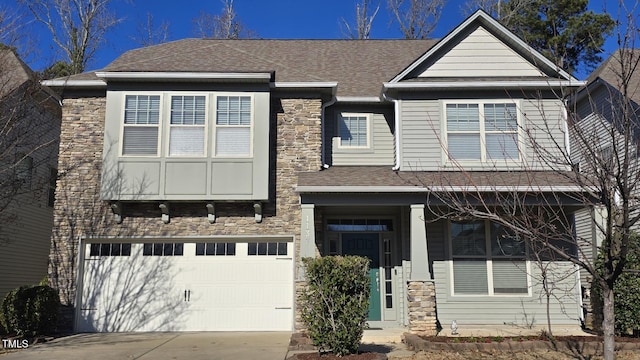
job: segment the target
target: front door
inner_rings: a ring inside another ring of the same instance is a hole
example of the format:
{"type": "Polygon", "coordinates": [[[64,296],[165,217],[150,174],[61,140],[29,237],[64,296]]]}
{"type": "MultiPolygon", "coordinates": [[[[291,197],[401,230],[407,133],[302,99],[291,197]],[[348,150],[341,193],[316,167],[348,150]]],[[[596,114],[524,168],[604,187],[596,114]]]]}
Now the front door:
{"type": "Polygon", "coordinates": [[[380,262],[379,235],[372,233],[344,233],[342,236],[342,255],[355,255],[369,258],[371,260],[369,273],[370,281],[369,315],[367,320],[374,321],[381,321],[380,286],[380,262]]]}

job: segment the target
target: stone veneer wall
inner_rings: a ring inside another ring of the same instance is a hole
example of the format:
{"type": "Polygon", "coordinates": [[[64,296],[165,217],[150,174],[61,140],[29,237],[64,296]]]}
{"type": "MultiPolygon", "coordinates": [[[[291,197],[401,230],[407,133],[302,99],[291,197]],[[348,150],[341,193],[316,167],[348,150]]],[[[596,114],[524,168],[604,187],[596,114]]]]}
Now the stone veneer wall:
{"type": "Polygon", "coordinates": [[[59,290],[62,304],[74,305],[78,242],[79,238],[108,236],[113,237],[147,236],[168,237],[215,235],[295,235],[296,264],[299,260],[300,207],[298,195],[295,191],[298,172],[320,170],[321,138],[321,99],[273,99],[271,106],[271,147],[276,146],[271,155],[270,203],[263,205],[263,222],[255,223],[252,202],[220,203],[216,204],[216,223],[209,224],[204,203],[171,203],[171,220],[167,225],[162,222],[157,203],[124,203],[124,219],[121,224],[117,224],[107,202],[99,199],[100,180],[102,163],[105,97],[80,97],[64,99],[59,162],[58,167],[60,175],[57,185],[57,198],[54,211],[54,232],[52,238],[49,272],[52,284],[59,290]]]}
{"type": "Polygon", "coordinates": [[[409,331],[414,334],[429,336],[436,334],[436,307],[435,286],[432,281],[409,281],[407,295],[408,305],[409,331]]]}

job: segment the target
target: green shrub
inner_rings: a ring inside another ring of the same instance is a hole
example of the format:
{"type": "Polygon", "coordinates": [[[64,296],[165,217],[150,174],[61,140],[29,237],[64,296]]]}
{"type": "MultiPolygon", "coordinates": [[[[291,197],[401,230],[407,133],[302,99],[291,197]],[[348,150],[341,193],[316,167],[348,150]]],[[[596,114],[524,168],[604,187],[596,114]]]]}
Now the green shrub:
{"type": "Polygon", "coordinates": [[[304,258],[303,262],[306,268],[307,288],[301,298],[301,316],[308,329],[309,336],[320,351],[327,350],[332,350],[336,355],[341,356],[357,352],[365,327],[368,313],[370,286],[370,282],[368,274],[369,266],[369,259],[355,256],[329,256],[321,258],[304,258]]]}
{"type": "MultiPolygon", "coordinates": [[[[640,328],[640,274],[632,272],[625,271],[618,278],[614,286],[614,307],[615,321],[614,326],[617,335],[624,335],[628,334],[632,331],[637,332],[640,328]]],[[[600,329],[603,317],[603,293],[597,282],[593,281],[591,288],[591,297],[594,319],[594,327],[600,329]]],[[[640,271],[640,236],[633,234],[631,238],[629,250],[627,256],[626,270],[640,271]]],[[[596,269],[601,272],[602,270],[603,255],[600,253],[596,263],[596,269]]]]}
{"type": "Polygon", "coordinates": [[[32,337],[37,335],[48,334],[52,332],[55,328],[60,305],[59,297],[57,291],[48,286],[36,285],[38,286],[23,286],[13,290],[7,294],[2,303],[1,309],[4,326],[8,332],[21,337],[32,337]]]}

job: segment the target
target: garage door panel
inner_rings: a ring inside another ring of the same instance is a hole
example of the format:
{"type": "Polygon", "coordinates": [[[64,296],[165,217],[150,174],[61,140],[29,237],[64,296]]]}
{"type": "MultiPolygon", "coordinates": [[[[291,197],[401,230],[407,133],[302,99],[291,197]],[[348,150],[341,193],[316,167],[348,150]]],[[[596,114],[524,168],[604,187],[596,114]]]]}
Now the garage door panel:
{"type": "MultiPolygon", "coordinates": [[[[196,256],[195,243],[185,243],[183,256],[142,256],[143,244],[133,243],[130,256],[87,256],[84,265],[82,308],[79,312],[78,331],[89,332],[152,331],[205,331],[290,330],[293,323],[293,259],[273,256],[247,256],[246,243],[237,243],[235,256],[196,256]]],[[[290,254],[293,244],[288,244],[290,254]]],[[[87,245],[87,255],[91,245],[87,245]]]]}

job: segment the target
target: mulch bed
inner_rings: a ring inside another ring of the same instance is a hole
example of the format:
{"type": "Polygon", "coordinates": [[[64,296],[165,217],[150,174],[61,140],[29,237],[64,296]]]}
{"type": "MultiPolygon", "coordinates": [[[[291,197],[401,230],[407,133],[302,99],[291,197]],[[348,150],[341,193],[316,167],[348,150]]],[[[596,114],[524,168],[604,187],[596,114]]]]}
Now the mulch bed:
{"type": "Polygon", "coordinates": [[[387,356],[384,354],[372,352],[365,352],[357,354],[353,354],[340,357],[330,353],[319,354],[317,351],[312,353],[302,353],[296,354],[288,358],[287,360],[344,360],[342,359],[351,360],[386,360],[387,356]]]}

